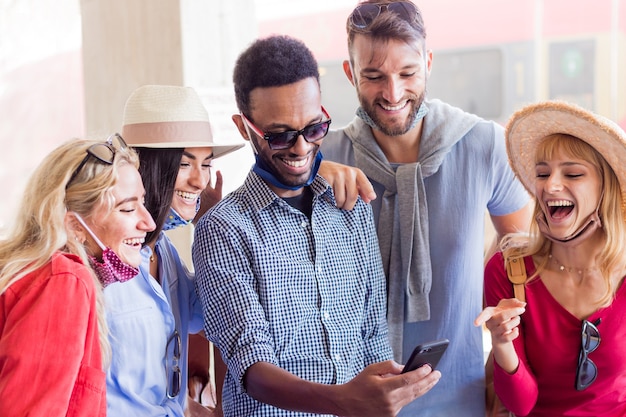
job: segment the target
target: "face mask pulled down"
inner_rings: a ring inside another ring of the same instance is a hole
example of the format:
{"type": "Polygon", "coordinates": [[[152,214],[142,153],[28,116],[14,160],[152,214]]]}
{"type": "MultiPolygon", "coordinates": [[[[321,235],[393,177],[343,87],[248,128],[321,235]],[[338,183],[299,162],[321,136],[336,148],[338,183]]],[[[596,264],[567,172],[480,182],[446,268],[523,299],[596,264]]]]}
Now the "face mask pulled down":
{"type": "Polygon", "coordinates": [[[130,280],[139,273],[139,269],[128,264],[122,261],[116,253],[110,248],[105,246],[87,225],[83,219],[76,213],[72,213],[92,237],[102,250],[102,262],[92,255],[88,255],[89,261],[92,268],[95,272],[104,287],[115,282],[124,282],[130,280]]]}
{"type": "Polygon", "coordinates": [[[593,234],[598,229],[602,227],[602,223],[598,213],[599,209],[596,209],[589,217],[585,223],[581,225],[578,229],[568,236],[561,238],[556,237],[551,231],[546,219],[544,213],[539,213],[536,217],[536,219],[540,232],[550,240],[557,243],[572,247],[581,243],[593,234]]]}

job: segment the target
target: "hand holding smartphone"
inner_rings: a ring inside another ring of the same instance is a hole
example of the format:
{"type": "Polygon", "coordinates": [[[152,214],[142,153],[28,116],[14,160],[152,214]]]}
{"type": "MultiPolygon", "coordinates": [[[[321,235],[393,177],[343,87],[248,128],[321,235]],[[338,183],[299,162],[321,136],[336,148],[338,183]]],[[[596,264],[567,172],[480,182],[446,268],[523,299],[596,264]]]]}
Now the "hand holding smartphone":
{"type": "Polygon", "coordinates": [[[427,364],[434,370],[449,344],[449,339],[443,339],[418,345],[413,351],[402,372],[403,373],[409,372],[427,364]]]}

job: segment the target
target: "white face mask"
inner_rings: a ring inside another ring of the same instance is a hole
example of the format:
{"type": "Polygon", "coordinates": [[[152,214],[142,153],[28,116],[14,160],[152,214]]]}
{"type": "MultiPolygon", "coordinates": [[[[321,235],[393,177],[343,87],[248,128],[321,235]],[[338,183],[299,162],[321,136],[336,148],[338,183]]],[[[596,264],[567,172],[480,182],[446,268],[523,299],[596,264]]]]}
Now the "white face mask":
{"type": "Polygon", "coordinates": [[[106,247],[87,225],[80,215],[76,213],[72,213],[97,243],[102,250],[102,261],[100,261],[92,255],[88,255],[91,266],[102,283],[104,287],[115,282],[124,282],[129,280],[138,275],[139,269],[128,264],[122,261],[116,253],[110,248],[106,247]]]}

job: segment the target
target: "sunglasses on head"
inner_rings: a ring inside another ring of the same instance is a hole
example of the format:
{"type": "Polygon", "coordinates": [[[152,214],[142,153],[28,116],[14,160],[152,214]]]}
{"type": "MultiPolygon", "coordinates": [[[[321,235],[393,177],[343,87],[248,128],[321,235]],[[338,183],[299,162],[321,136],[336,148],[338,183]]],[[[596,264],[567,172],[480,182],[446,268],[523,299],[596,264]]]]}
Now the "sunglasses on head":
{"type": "Polygon", "coordinates": [[[307,142],[312,143],[316,142],[322,139],[327,135],[331,121],[330,116],[322,105],[322,111],[327,120],[309,125],[300,130],[293,130],[275,133],[269,132],[263,132],[258,128],[242,113],[241,116],[245,122],[256,135],[266,140],[271,150],[279,150],[291,148],[296,142],[299,136],[302,135],[307,142]]]}
{"type": "Polygon", "coordinates": [[[600,333],[596,326],[601,322],[599,318],[595,323],[595,324],[586,320],[583,321],[581,336],[582,340],[577,369],[575,386],[577,391],[581,391],[587,388],[596,380],[598,371],[597,367],[593,361],[588,356],[589,354],[597,349],[601,341],[600,333]]]}
{"type": "Polygon", "coordinates": [[[128,147],[122,137],[117,132],[108,138],[105,142],[92,145],[86,150],[87,154],[73,173],[66,185],[66,189],[73,181],[90,158],[93,157],[100,162],[110,165],[114,164],[113,163],[116,150],[122,150],[128,147]]]}
{"type": "Polygon", "coordinates": [[[349,17],[349,23],[354,27],[360,29],[366,29],[382,12],[392,12],[402,19],[409,23],[413,23],[417,18],[420,13],[418,9],[413,3],[404,1],[399,2],[385,3],[366,3],[358,5],[349,17]]]}

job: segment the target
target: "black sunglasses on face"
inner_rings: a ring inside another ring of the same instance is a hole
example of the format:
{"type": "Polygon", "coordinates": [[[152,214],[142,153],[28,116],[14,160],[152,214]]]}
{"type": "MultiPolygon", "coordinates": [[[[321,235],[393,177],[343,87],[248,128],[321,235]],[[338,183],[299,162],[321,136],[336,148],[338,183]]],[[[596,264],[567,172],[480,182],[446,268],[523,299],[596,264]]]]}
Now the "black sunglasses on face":
{"type": "Polygon", "coordinates": [[[349,17],[349,24],[359,29],[365,29],[383,12],[391,11],[407,22],[412,24],[416,19],[420,12],[414,4],[410,2],[400,1],[402,2],[384,3],[368,3],[357,6],[349,17]]]}
{"type": "Polygon", "coordinates": [[[271,150],[279,150],[291,148],[296,142],[299,136],[302,135],[307,142],[312,143],[316,142],[322,139],[327,135],[331,121],[330,117],[326,110],[322,106],[322,111],[324,115],[328,120],[309,125],[300,130],[294,130],[275,133],[269,132],[263,132],[258,128],[242,113],[241,115],[246,124],[250,127],[256,135],[266,140],[271,150]]]}
{"type": "Polygon", "coordinates": [[[122,150],[128,147],[122,137],[117,132],[107,138],[106,142],[94,144],[87,149],[87,154],[75,170],[66,185],[66,190],[90,158],[93,157],[97,160],[108,165],[112,165],[113,163],[116,150],[122,150]]]}
{"type": "Polygon", "coordinates": [[[581,391],[587,388],[596,380],[598,370],[596,365],[588,356],[589,354],[597,349],[601,341],[600,333],[596,326],[600,323],[600,318],[595,323],[595,324],[584,319],[581,334],[582,342],[579,357],[575,384],[576,390],[581,391]]]}
{"type": "Polygon", "coordinates": [[[180,393],[182,381],[182,373],[179,364],[181,353],[181,339],[179,334],[176,329],[168,340],[166,345],[167,389],[167,397],[171,399],[175,398],[180,393]],[[171,364],[169,364],[169,353],[171,344],[173,348],[171,364]]]}

